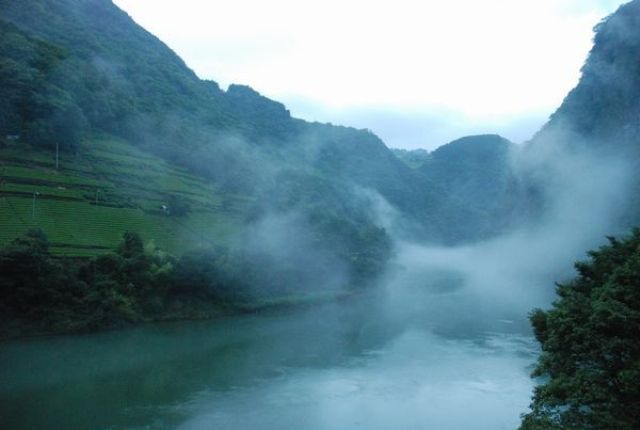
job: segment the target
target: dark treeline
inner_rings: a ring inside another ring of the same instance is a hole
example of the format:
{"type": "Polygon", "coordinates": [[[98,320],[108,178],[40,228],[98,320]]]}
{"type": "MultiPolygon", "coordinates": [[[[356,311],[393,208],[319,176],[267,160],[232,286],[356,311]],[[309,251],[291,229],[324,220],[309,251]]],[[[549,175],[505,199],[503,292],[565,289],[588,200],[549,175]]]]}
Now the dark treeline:
{"type": "Polygon", "coordinates": [[[49,242],[42,230],[34,229],[27,232],[25,236],[14,241],[0,251],[0,285],[3,291],[0,297],[0,306],[5,336],[34,333],[85,331],[119,326],[129,323],[137,322],[160,312],[174,291],[170,286],[175,260],[159,253],[145,252],[141,239],[135,233],[126,233],[118,249],[114,252],[91,259],[66,259],[54,258],[49,252],[49,242]]]}
{"type": "Polygon", "coordinates": [[[640,303],[640,229],[635,229],[631,236],[622,240],[611,238],[609,244],[589,253],[591,260],[575,264],[579,275],[569,282],[557,286],[559,298],[549,311],[537,310],[530,315],[536,336],[543,349],[533,376],[543,377],[545,381],[536,388],[531,412],[525,415],[521,430],[545,429],[618,430],[637,429],[640,422],[640,303]]]}
{"type": "MultiPolygon", "coordinates": [[[[40,229],[33,229],[0,250],[0,337],[63,332],[79,332],[118,327],[150,320],[207,318],[227,314],[252,311],[275,304],[288,305],[311,299],[310,292],[323,293],[308,285],[309,279],[305,274],[310,268],[291,265],[270,266],[270,261],[254,253],[221,247],[190,251],[178,259],[150,245],[145,247],[139,234],[126,232],[119,247],[112,252],[92,258],[60,258],[50,254],[48,237],[40,229]]],[[[326,297],[357,288],[376,274],[374,267],[382,265],[371,256],[371,260],[354,266],[341,291],[325,291],[326,297]]]]}

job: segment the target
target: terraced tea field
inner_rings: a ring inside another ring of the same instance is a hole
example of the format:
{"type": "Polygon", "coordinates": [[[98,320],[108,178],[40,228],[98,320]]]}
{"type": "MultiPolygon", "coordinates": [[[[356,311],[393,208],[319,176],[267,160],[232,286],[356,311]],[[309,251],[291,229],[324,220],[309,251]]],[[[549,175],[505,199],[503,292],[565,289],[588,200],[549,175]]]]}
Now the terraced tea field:
{"type": "Polygon", "coordinates": [[[103,253],[117,246],[126,230],[138,232],[146,242],[152,241],[158,247],[177,255],[189,249],[214,243],[225,243],[241,224],[249,198],[221,193],[204,178],[196,176],[161,159],[123,142],[109,138],[93,138],[85,143],[76,154],[61,154],[57,170],[55,166],[55,153],[31,149],[15,142],[0,149],[0,245],[4,245],[24,233],[27,229],[37,227],[45,231],[52,244],[52,253],[69,256],[89,256],[103,253]],[[184,216],[171,215],[172,205],[190,208],[184,216]]]}

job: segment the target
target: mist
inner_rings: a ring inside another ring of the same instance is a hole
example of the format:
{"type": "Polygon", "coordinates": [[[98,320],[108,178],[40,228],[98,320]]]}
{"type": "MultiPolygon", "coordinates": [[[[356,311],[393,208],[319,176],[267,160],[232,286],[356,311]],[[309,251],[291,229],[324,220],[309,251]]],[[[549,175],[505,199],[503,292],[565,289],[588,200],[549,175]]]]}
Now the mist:
{"type": "MultiPolygon", "coordinates": [[[[230,428],[372,428],[508,429],[518,426],[520,414],[527,410],[534,382],[529,376],[538,351],[529,327],[528,314],[536,307],[548,308],[555,298],[555,283],[567,281],[574,276],[573,262],[586,258],[586,251],[605,243],[605,236],[625,232],[621,221],[634,172],[623,157],[605,157],[596,151],[576,150],[565,144],[563,132],[527,146],[515,148],[511,158],[511,168],[528,193],[533,188],[537,203],[512,231],[484,241],[448,246],[406,240],[403,215],[374,190],[352,187],[353,199],[372,202],[368,206],[377,224],[384,227],[394,238],[394,257],[385,274],[363,294],[343,305],[333,305],[279,322],[296,344],[280,343],[273,360],[283,363],[276,375],[223,392],[204,390],[172,411],[191,417],[180,424],[179,429],[230,428]],[[306,341],[314,344],[310,353],[306,341]]],[[[259,224],[270,232],[264,241],[271,244],[291,219],[292,232],[302,228],[296,219],[285,217],[259,224]]]]}
{"type": "Polygon", "coordinates": [[[406,236],[396,240],[397,258],[383,285],[390,312],[397,318],[408,316],[428,320],[441,329],[459,324],[472,331],[491,329],[515,322],[525,328],[527,315],[535,307],[549,307],[555,296],[555,283],[567,281],[575,275],[573,262],[586,259],[588,251],[606,243],[606,236],[618,236],[627,232],[622,221],[632,189],[634,169],[624,154],[608,155],[580,146],[578,150],[567,142],[567,133],[557,131],[544,135],[544,141],[535,141],[515,148],[511,156],[511,169],[520,182],[521,192],[528,193],[527,200],[536,203],[520,209],[521,218],[512,231],[484,241],[456,246],[439,246],[407,241],[406,236]]]}

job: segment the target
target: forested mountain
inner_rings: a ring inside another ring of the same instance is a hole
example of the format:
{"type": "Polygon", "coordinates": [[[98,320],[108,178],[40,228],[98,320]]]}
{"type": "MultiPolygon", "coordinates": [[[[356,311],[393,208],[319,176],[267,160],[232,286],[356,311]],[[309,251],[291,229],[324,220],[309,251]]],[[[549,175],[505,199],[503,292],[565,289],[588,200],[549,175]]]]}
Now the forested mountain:
{"type": "MultiPolygon", "coordinates": [[[[566,173],[572,170],[571,163],[580,158],[592,167],[581,166],[582,172],[574,172],[575,179],[599,176],[599,182],[606,182],[611,175],[601,170],[618,163],[614,171],[620,172],[625,171],[628,178],[604,193],[617,192],[623,194],[619,205],[617,225],[623,230],[637,225],[640,220],[640,201],[637,197],[640,190],[640,178],[636,173],[640,164],[640,64],[640,2],[635,0],[621,6],[615,13],[605,19],[595,27],[594,44],[584,65],[579,83],[567,96],[548,122],[524,148],[522,156],[522,172],[530,189],[536,189],[534,199],[546,200],[550,190],[558,187],[566,173]]],[[[593,189],[594,196],[601,193],[593,189]]]]}
{"type": "MultiPolygon", "coordinates": [[[[490,236],[498,231],[485,209],[456,196],[442,176],[425,174],[404,164],[370,131],[292,119],[285,106],[243,85],[231,85],[225,92],[214,82],[199,79],[170,48],[139,26],[109,0],[0,0],[0,134],[3,143],[0,190],[4,199],[0,211],[5,228],[0,236],[7,247],[7,265],[25,249],[48,263],[50,254],[100,257],[132,225],[141,229],[141,241],[167,244],[180,260],[176,263],[177,277],[192,272],[209,297],[234,284],[263,297],[270,291],[282,295],[305,289],[332,290],[362,286],[382,273],[392,254],[391,230],[400,237],[446,243],[462,242],[490,236]],[[43,229],[29,233],[35,237],[52,236],[46,247],[30,247],[31,239],[17,238],[27,227],[43,229]],[[77,235],[72,228],[74,217],[82,217],[77,235]],[[221,225],[229,226],[221,237],[221,225]]],[[[147,300],[166,301],[170,297],[151,288],[151,296],[130,292],[125,281],[106,277],[103,297],[118,298],[106,308],[122,310],[121,315],[143,315],[147,300]]],[[[93,303],[83,287],[99,281],[83,277],[81,268],[71,264],[66,270],[68,282],[51,283],[54,295],[76,297],[68,303],[80,303],[82,314],[93,303]],[[78,285],[74,292],[58,290],[66,285],[78,285]]],[[[13,302],[30,305],[33,296],[26,289],[13,302]]],[[[117,274],[115,262],[106,273],[117,274]]]]}
{"type": "MultiPolygon", "coordinates": [[[[285,106],[244,85],[231,85],[225,92],[214,82],[199,79],[175,53],[108,0],[0,0],[0,135],[6,148],[3,178],[22,212],[11,206],[3,213],[24,223],[26,217],[50,234],[56,228],[36,222],[36,186],[47,186],[51,201],[98,206],[101,187],[105,204],[126,209],[129,217],[175,226],[193,208],[194,215],[182,224],[191,236],[208,239],[182,242],[180,252],[219,241],[202,220],[233,220],[234,261],[253,261],[274,271],[273,279],[293,285],[330,267],[342,284],[361,285],[381,273],[392,254],[391,233],[405,239],[453,244],[488,238],[502,233],[546,209],[553,187],[548,178],[563,182],[564,155],[555,157],[557,147],[576,152],[606,148],[608,153],[628,148],[637,167],[638,115],[638,1],[631,2],[597,28],[595,44],[580,81],[542,131],[522,150],[496,135],[472,136],[456,140],[430,153],[395,154],[371,131],[293,119],[285,106]],[[59,170],[51,166],[55,147],[61,151],[64,160],[75,160],[59,170]],[[158,209],[168,204],[174,211],[169,219],[158,209]],[[143,169],[155,170],[154,181],[146,181],[143,169]],[[108,163],[101,170],[95,160],[108,163]]],[[[636,199],[628,199],[625,223],[632,224],[640,212],[636,199]]],[[[69,244],[54,241],[52,249],[60,250],[69,244]]],[[[226,262],[226,251],[211,259],[226,262]]],[[[60,218],[60,212],[54,204],[51,213],[60,218]]],[[[157,242],[176,244],[177,238],[157,242]]]]}
{"type": "Polygon", "coordinates": [[[480,219],[485,221],[481,228],[487,229],[486,237],[497,233],[499,229],[506,232],[513,225],[517,210],[515,196],[519,185],[518,180],[512,168],[512,152],[517,150],[515,145],[498,135],[480,135],[464,137],[442,146],[432,152],[427,160],[419,167],[419,171],[430,180],[442,186],[446,193],[483,214],[480,219]]]}
{"type": "Polygon", "coordinates": [[[379,138],[367,131],[301,121],[293,118],[282,104],[268,99],[246,86],[233,85],[223,92],[215,82],[200,80],[166,45],[137,25],[124,13],[107,0],[29,0],[22,2],[1,0],[3,61],[0,73],[9,85],[2,86],[3,121],[0,127],[2,134],[20,134],[25,142],[50,148],[55,140],[65,150],[73,151],[85,136],[100,132],[118,136],[141,148],[163,156],[213,180],[224,190],[258,197],[255,211],[282,210],[324,211],[338,223],[352,219],[359,226],[376,223],[363,212],[354,218],[342,207],[361,191],[379,194],[398,210],[409,233],[424,239],[451,242],[486,236],[486,229],[475,226],[485,214],[448,192],[436,176],[425,177],[398,160],[379,138]],[[469,221],[463,224],[448,221],[463,218],[469,221]]]}
{"type": "MultiPolygon", "coordinates": [[[[609,238],[609,244],[589,253],[589,260],[576,263],[577,277],[557,285],[558,298],[548,311],[537,310],[531,314],[531,323],[543,350],[533,375],[540,377],[534,394],[530,412],[523,416],[521,429],[637,429],[640,415],[638,386],[640,382],[640,350],[637,339],[640,310],[639,231],[635,227],[630,235],[609,238]]],[[[524,149],[522,156],[525,176],[539,205],[544,206],[547,198],[559,189],[566,188],[560,195],[574,205],[573,211],[593,211],[592,223],[580,227],[591,228],[609,217],[611,233],[618,233],[640,224],[640,99],[640,1],[634,0],[624,5],[595,27],[594,45],[582,70],[581,79],[543,128],[524,149]],[[590,204],[580,206],[580,193],[590,204]],[[598,211],[603,202],[607,204],[606,211],[598,211]]]]}
{"type": "MultiPolygon", "coordinates": [[[[365,199],[372,205],[377,193],[398,211],[405,234],[427,240],[446,242],[464,241],[487,237],[504,230],[517,216],[519,204],[530,197],[540,198],[544,188],[532,174],[523,182],[511,169],[511,145],[497,136],[464,137],[420,158],[411,168],[399,160],[377,137],[368,131],[303,121],[291,117],[284,105],[266,98],[247,86],[232,85],[224,92],[215,82],[201,80],[162,42],[136,24],[108,0],[0,0],[1,54],[0,134],[21,136],[22,141],[37,147],[51,148],[58,143],[63,151],[74,151],[95,132],[118,136],[133,145],[166,158],[212,180],[222,191],[255,197],[255,207],[246,214],[250,220],[267,211],[302,211],[307,216],[324,212],[329,219],[319,224],[348,223],[375,229],[377,222],[361,204],[365,199]]],[[[541,132],[526,146],[524,159],[553,147],[572,146],[618,150],[637,147],[638,85],[638,1],[623,6],[615,15],[598,26],[594,46],[578,86],[569,95],[541,132]]]]}
{"type": "Polygon", "coordinates": [[[567,96],[562,104],[534,139],[540,142],[553,137],[560,130],[573,145],[585,145],[598,146],[605,151],[622,151],[627,145],[637,150],[640,133],[640,125],[637,120],[640,115],[640,104],[637,97],[640,92],[640,64],[637,60],[640,56],[640,2],[634,0],[622,6],[613,14],[595,27],[594,43],[588,58],[581,71],[582,75],[578,84],[567,96]]]}

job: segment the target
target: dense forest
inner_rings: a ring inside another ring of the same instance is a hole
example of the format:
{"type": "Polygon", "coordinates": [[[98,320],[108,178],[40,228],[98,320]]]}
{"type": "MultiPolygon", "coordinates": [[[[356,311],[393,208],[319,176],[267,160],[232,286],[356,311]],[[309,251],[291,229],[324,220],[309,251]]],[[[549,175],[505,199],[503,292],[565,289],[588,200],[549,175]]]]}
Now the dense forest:
{"type": "Polygon", "coordinates": [[[576,263],[578,276],[569,282],[558,285],[557,291],[559,298],[549,311],[537,310],[531,314],[531,321],[542,350],[534,376],[544,378],[542,383],[536,388],[531,412],[524,417],[521,429],[635,429],[640,419],[640,342],[638,336],[640,329],[640,230],[635,229],[632,235],[623,239],[609,238],[609,244],[589,253],[590,261],[576,263]]]}
{"type": "MultiPolygon", "coordinates": [[[[99,257],[78,259],[58,258],[50,254],[48,237],[42,230],[33,229],[0,250],[0,337],[57,332],[84,332],[98,329],[113,328],[145,321],[173,319],[198,319],[259,310],[265,308],[299,305],[326,299],[333,299],[346,291],[318,291],[313,279],[321,275],[293,261],[288,264],[276,264],[265,256],[250,252],[243,253],[223,247],[190,251],[177,258],[143,242],[138,234],[126,231],[118,248],[99,257]]],[[[371,267],[382,267],[388,255],[368,255],[352,265],[353,271],[347,275],[352,291],[372,280],[376,274],[371,267]]],[[[385,240],[381,237],[370,240],[385,240]]]]}

